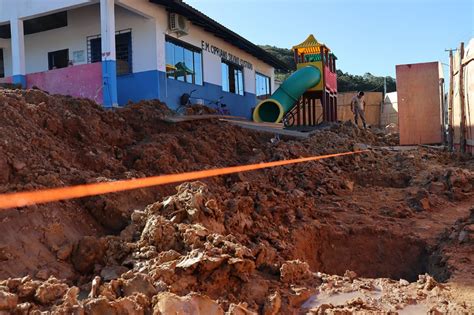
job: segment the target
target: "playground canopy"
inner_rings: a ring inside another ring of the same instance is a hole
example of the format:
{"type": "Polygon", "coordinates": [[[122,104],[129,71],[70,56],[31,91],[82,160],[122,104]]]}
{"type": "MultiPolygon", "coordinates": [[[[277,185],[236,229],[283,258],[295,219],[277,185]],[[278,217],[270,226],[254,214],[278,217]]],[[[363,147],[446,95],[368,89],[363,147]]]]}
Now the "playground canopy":
{"type": "MultiPolygon", "coordinates": [[[[310,34],[306,40],[299,44],[292,47],[292,50],[301,55],[302,54],[306,55],[311,54],[320,54],[322,48],[324,52],[330,52],[330,50],[324,43],[320,42],[319,43],[312,33],[310,34]]],[[[335,55],[331,53],[335,60],[337,58],[335,55]]],[[[320,56],[318,60],[310,60],[313,61],[320,61],[320,56]]]]}

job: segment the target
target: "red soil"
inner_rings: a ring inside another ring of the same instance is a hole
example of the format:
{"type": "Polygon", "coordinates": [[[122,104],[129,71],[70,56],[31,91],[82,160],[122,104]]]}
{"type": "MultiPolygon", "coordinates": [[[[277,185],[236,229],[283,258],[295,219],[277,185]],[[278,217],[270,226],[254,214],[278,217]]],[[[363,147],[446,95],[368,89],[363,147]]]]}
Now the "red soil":
{"type": "Polygon", "coordinates": [[[468,312],[472,309],[474,231],[469,211],[474,203],[474,160],[460,158],[436,149],[422,148],[397,152],[384,147],[394,143],[394,136],[361,130],[349,123],[332,125],[306,140],[281,139],[277,144],[270,142],[271,135],[261,134],[214,120],[203,120],[171,124],[164,121],[164,116],[171,114],[165,105],[157,101],[143,102],[114,110],[106,110],[88,100],[48,95],[40,91],[0,90],[0,193],[171,173],[348,151],[370,145],[372,151],[361,156],[343,157],[208,179],[201,182],[184,183],[178,187],[165,186],[29,207],[0,211],[0,280],[0,310],[22,313],[35,310],[50,310],[54,312],[165,314],[185,309],[195,314],[249,314],[253,312],[272,314],[296,312],[377,311],[389,312],[416,303],[441,311],[468,312]],[[341,305],[318,305],[307,301],[316,292],[327,294],[346,292],[364,292],[364,296],[341,305]],[[381,298],[374,302],[366,297],[378,287],[382,288],[381,298]],[[426,271],[433,277],[420,277],[426,271]]]}

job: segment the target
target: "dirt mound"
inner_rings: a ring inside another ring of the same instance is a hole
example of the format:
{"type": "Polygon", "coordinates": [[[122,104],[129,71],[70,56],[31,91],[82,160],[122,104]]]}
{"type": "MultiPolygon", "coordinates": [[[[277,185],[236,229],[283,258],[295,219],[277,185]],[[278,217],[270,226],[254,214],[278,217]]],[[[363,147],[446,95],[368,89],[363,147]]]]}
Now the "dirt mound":
{"type": "MultiPolygon", "coordinates": [[[[319,304],[306,304],[318,294],[347,293],[355,280],[360,281],[358,291],[377,282],[366,277],[385,278],[381,303],[372,303],[365,298],[341,307],[345,310],[393,311],[414,303],[423,303],[440,311],[467,309],[470,305],[454,302],[446,307],[442,301],[451,297],[442,290],[425,292],[412,301],[409,297],[422,283],[415,284],[419,275],[427,272],[438,280],[446,280],[453,274],[466,276],[467,260],[446,260],[444,254],[459,252],[445,239],[437,237],[467,213],[473,199],[474,173],[472,159],[462,160],[442,151],[426,148],[398,151],[388,148],[396,143],[396,136],[358,128],[350,123],[329,125],[306,140],[283,139],[275,142],[270,135],[256,133],[213,119],[170,124],[162,118],[173,113],[160,101],[147,101],[108,111],[88,100],[49,95],[37,90],[0,90],[0,192],[8,192],[148,176],[372,148],[368,153],[212,178],[175,187],[165,186],[4,211],[0,211],[0,226],[6,237],[0,238],[0,279],[12,278],[0,283],[0,310],[103,313],[167,313],[186,309],[205,314],[288,313],[299,309],[318,313],[319,304]],[[407,286],[399,284],[400,278],[414,282],[407,286]],[[395,287],[398,295],[390,293],[395,287]]],[[[472,250],[472,242],[463,242],[462,252],[472,250]]],[[[467,223],[455,228],[460,236],[467,223]]]]}
{"type": "MultiPolygon", "coordinates": [[[[53,277],[43,282],[33,280],[29,277],[13,279],[0,282],[4,301],[3,309],[29,311],[50,309],[54,312],[82,312],[98,314],[106,311],[139,314],[155,312],[169,314],[180,310],[195,314],[223,314],[225,309],[230,314],[251,313],[258,310],[266,314],[288,313],[297,308],[318,314],[328,310],[337,311],[395,311],[416,305],[417,309],[444,312],[468,312],[466,306],[452,302],[450,294],[430,276],[420,276],[417,282],[410,283],[403,279],[397,281],[386,279],[371,280],[359,277],[356,272],[346,270],[342,276],[333,276],[319,272],[312,272],[308,263],[300,260],[285,260],[279,250],[264,242],[248,247],[227,231],[234,230],[231,220],[224,220],[224,210],[220,208],[217,198],[211,194],[205,184],[196,182],[179,185],[176,194],[146,207],[144,211],[135,211],[132,216],[132,223],[118,236],[109,236],[98,239],[85,238],[79,243],[79,247],[87,247],[90,251],[82,251],[71,258],[73,264],[83,266],[87,261],[92,268],[97,263],[106,265],[92,282],[86,282],[79,287],[69,286],[53,277]],[[91,261],[91,253],[101,253],[96,261],[91,261]],[[79,295],[80,291],[88,293],[88,297],[80,300],[79,295]],[[340,304],[334,303],[341,299],[346,302],[340,304]]],[[[410,262],[407,267],[414,265],[410,262]]]]}
{"type": "Polygon", "coordinates": [[[217,113],[216,109],[211,108],[207,106],[198,104],[194,104],[194,105],[187,106],[183,111],[183,114],[186,115],[208,115],[215,114],[217,113]]]}
{"type": "MultiPolygon", "coordinates": [[[[146,101],[116,110],[106,110],[89,100],[49,95],[37,90],[0,90],[0,192],[9,192],[139,177],[227,165],[246,163],[253,148],[265,144],[265,138],[221,123],[209,121],[171,125],[161,119],[170,112],[165,105],[157,101],[146,101]]],[[[127,225],[131,214],[134,209],[143,207],[173,192],[173,187],[161,187],[151,189],[134,191],[125,194],[101,196],[74,201],[41,205],[24,209],[13,209],[0,212],[1,219],[5,221],[5,236],[0,242],[0,251],[3,257],[0,269],[0,277],[36,274],[39,270],[46,269],[62,278],[72,278],[75,270],[62,260],[57,261],[58,255],[63,257],[63,248],[68,248],[83,235],[97,236],[112,232],[117,233],[127,225]]]]}

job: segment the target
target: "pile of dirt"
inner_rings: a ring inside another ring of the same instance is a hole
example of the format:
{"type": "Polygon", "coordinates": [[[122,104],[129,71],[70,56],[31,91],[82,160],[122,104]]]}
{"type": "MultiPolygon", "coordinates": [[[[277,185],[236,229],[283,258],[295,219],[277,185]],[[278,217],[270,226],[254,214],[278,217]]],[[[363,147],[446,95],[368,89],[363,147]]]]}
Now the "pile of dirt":
{"type": "MultiPolygon", "coordinates": [[[[451,294],[445,285],[440,284],[428,275],[419,276],[417,281],[411,283],[406,280],[370,279],[359,277],[356,272],[346,270],[341,277],[312,271],[309,264],[301,260],[284,260],[280,247],[263,240],[251,247],[247,247],[229,232],[237,230],[236,223],[244,227],[257,223],[245,218],[245,206],[241,212],[236,208],[235,217],[243,221],[236,221],[219,205],[218,198],[210,193],[208,187],[200,182],[178,185],[176,194],[132,214],[132,223],[117,236],[107,236],[100,238],[85,237],[76,244],[68,257],[78,271],[99,275],[90,282],[88,277],[83,277],[72,286],[52,276],[45,281],[34,280],[29,277],[11,279],[0,282],[4,303],[3,309],[27,312],[48,310],[59,313],[85,312],[89,314],[145,314],[149,313],[170,314],[181,311],[187,314],[225,314],[253,314],[257,312],[264,314],[286,314],[296,309],[304,310],[310,313],[368,311],[394,312],[403,309],[415,308],[420,311],[454,312],[459,313],[468,312],[468,306],[453,301],[451,294]]],[[[406,268],[414,268],[411,262],[406,268]]],[[[371,263],[370,268],[378,267],[371,263]]],[[[321,225],[318,230],[325,231],[321,225]]]]}
{"type": "Polygon", "coordinates": [[[207,106],[198,104],[194,104],[189,106],[188,106],[183,110],[183,114],[186,115],[210,115],[215,114],[218,112],[216,110],[207,106]]]}
{"type": "MultiPolygon", "coordinates": [[[[446,229],[455,229],[460,236],[468,225],[456,220],[467,215],[474,199],[474,167],[472,159],[459,159],[448,152],[427,148],[412,150],[394,150],[395,136],[358,128],[351,123],[335,124],[319,131],[306,140],[283,139],[271,142],[272,135],[256,133],[213,119],[170,124],[163,119],[172,112],[160,101],[147,101],[108,111],[88,100],[49,95],[37,90],[0,90],[0,193],[188,171],[356,150],[371,149],[363,154],[212,178],[175,187],[165,186],[4,211],[0,211],[0,226],[5,236],[0,239],[0,279],[8,279],[0,282],[0,310],[39,311],[133,314],[153,312],[165,314],[187,310],[192,313],[267,314],[289,313],[298,309],[322,314],[321,304],[313,303],[324,295],[357,291],[383,283],[378,303],[368,301],[363,296],[347,305],[332,304],[334,312],[352,310],[393,311],[415,303],[439,310],[465,311],[471,307],[455,294],[452,301],[447,291],[424,287],[434,278],[417,276],[426,272],[441,281],[463,276],[473,283],[472,275],[467,277],[469,260],[448,260],[446,255],[459,253],[457,246],[441,236],[446,229]]],[[[462,253],[473,249],[471,238],[463,244],[462,253]]],[[[436,287],[450,288],[450,282],[436,287]]]]}

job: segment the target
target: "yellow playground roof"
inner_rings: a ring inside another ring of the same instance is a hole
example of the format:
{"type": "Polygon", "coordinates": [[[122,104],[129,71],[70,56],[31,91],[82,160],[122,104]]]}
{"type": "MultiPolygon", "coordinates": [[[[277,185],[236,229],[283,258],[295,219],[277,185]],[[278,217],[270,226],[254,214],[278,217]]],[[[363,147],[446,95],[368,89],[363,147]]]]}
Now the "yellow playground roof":
{"type": "Polygon", "coordinates": [[[306,53],[304,54],[312,53],[312,54],[321,52],[320,51],[320,47],[324,47],[325,49],[330,50],[322,43],[318,42],[314,36],[314,35],[310,34],[306,40],[299,44],[292,47],[293,50],[297,50],[299,54],[300,53],[306,53]]]}

